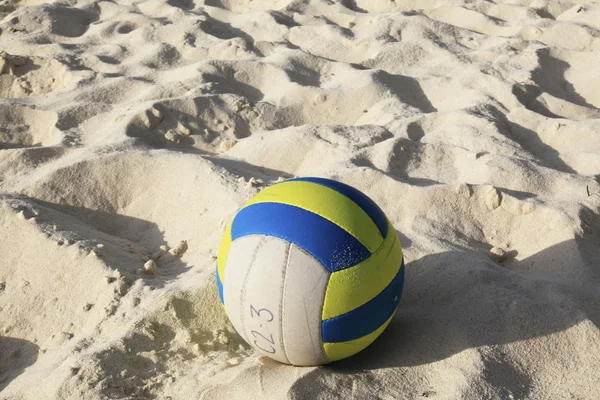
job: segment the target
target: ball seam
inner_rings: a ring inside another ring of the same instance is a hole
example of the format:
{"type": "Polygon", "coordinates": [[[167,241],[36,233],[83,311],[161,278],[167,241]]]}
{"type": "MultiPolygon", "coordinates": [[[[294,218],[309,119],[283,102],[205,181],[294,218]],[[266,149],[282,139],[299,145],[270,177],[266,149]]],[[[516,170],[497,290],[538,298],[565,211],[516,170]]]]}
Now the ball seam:
{"type": "Polygon", "coordinates": [[[291,254],[291,249],[292,243],[288,242],[286,250],[286,264],[282,274],[283,283],[282,288],[282,298],[280,304],[280,319],[281,321],[280,328],[281,344],[283,355],[288,362],[291,363],[286,351],[284,330],[285,324],[284,318],[285,304],[287,284],[287,271],[289,267],[290,258],[291,254]]]}

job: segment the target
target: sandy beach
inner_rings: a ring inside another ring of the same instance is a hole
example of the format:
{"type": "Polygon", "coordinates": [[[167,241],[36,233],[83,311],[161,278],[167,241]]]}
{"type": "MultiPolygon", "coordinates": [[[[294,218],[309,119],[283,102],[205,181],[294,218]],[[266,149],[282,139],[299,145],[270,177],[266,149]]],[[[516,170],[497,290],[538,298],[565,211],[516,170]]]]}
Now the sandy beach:
{"type": "Polygon", "coordinates": [[[600,2],[581,0],[270,0],[58,0],[0,0],[0,399],[271,399],[599,399],[600,395],[600,2]],[[243,204],[262,189],[282,180],[299,176],[325,177],[349,184],[364,192],[382,208],[399,235],[406,264],[405,290],[393,322],[373,344],[356,356],[322,367],[294,367],[260,356],[236,333],[220,303],[214,275],[217,252],[225,227],[243,204]]]}

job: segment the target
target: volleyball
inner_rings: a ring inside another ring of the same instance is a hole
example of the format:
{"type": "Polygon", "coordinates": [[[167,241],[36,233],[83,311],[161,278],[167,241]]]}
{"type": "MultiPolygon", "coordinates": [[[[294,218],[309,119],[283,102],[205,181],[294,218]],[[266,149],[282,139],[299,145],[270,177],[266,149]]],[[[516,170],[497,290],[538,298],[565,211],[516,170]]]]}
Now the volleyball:
{"type": "Polygon", "coordinates": [[[376,203],[359,190],[337,181],[321,178],[295,178],[269,186],[250,199],[228,224],[218,251],[216,278],[220,298],[230,321],[241,337],[260,353],[283,363],[302,366],[321,365],[352,356],[370,345],[389,324],[398,306],[404,285],[404,266],[402,250],[398,236],[390,221],[376,203]]]}

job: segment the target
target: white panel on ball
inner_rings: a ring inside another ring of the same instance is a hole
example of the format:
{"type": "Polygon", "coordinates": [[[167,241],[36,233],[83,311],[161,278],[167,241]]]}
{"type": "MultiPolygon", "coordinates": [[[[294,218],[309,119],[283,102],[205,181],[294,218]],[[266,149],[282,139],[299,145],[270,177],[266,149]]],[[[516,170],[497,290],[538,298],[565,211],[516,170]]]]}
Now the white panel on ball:
{"type": "MultiPolygon", "coordinates": [[[[246,335],[249,339],[249,343],[259,351],[280,362],[289,363],[283,344],[283,339],[281,326],[283,321],[282,302],[284,282],[290,244],[286,241],[275,237],[267,237],[257,250],[252,264],[247,272],[247,276],[240,299],[242,322],[246,335]]],[[[232,246],[230,252],[235,251],[232,246]]]]}
{"type": "Polygon", "coordinates": [[[320,365],[330,362],[325,355],[321,338],[321,319],[325,293],[329,279],[330,273],[320,262],[300,248],[292,244],[291,246],[284,290],[285,295],[283,300],[284,308],[283,334],[285,347],[289,361],[295,365],[320,365]]]}
{"type": "Polygon", "coordinates": [[[229,318],[236,329],[250,345],[263,354],[282,362],[289,363],[285,354],[281,332],[282,316],[281,303],[285,270],[287,262],[289,243],[280,239],[263,235],[251,235],[234,240],[231,245],[225,269],[224,294],[224,302],[229,318]]]}
{"type": "Polygon", "coordinates": [[[225,270],[224,289],[224,301],[228,316],[236,329],[250,345],[265,355],[282,362],[298,365],[315,365],[329,362],[324,353],[321,338],[321,321],[322,307],[330,273],[313,257],[298,247],[282,239],[261,235],[250,235],[234,240],[231,245],[225,270]]]}
{"type": "Polygon", "coordinates": [[[238,333],[248,342],[251,343],[245,333],[241,312],[241,296],[249,268],[252,264],[257,250],[265,239],[266,235],[251,235],[237,239],[232,243],[227,260],[224,279],[224,304],[226,308],[228,317],[238,333]]]}

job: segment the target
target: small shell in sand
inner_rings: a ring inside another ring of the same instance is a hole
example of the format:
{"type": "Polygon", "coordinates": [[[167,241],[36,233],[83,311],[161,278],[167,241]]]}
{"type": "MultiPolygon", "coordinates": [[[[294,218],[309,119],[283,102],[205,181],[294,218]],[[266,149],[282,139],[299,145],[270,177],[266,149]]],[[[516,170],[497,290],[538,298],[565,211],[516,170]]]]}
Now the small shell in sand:
{"type": "Polygon", "coordinates": [[[501,262],[507,259],[507,253],[501,248],[497,247],[494,247],[488,251],[491,258],[500,263],[501,262]]]}
{"type": "Polygon", "coordinates": [[[164,254],[170,250],[170,247],[167,245],[161,245],[158,250],[153,253],[150,258],[155,261],[156,261],[164,254]]]}
{"type": "Polygon", "coordinates": [[[191,135],[191,130],[186,126],[179,122],[177,128],[176,127],[177,132],[185,136],[187,136],[191,135]]]}
{"type": "Polygon", "coordinates": [[[170,142],[173,143],[179,143],[179,135],[175,132],[171,130],[170,130],[165,133],[165,139],[170,142]]]}
{"type": "Polygon", "coordinates": [[[147,128],[152,129],[156,128],[162,121],[164,117],[161,111],[154,107],[152,107],[141,114],[140,117],[142,122],[147,128]]]}
{"type": "Polygon", "coordinates": [[[160,249],[156,251],[151,255],[150,259],[156,261],[166,252],[161,249],[160,249]]]}
{"type": "Polygon", "coordinates": [[[184,240],[183,242],[182,240],[178,246],[174,248],[169,250],[169,253],[173,256],[178,257],[176,256],[180,256],[187,251],[188,248],[187,241],[184,240]]]}
{"type": "Polygon", "coordinates": [[[253,177],[252,176],[248,182],[248,186],[252,187],[256,187],[262,184],[264,182],[260,179],[256,179],[253,177]]]}
{"type": "Polygon", "coordinates": [[[157,265],[155,261],[154,260],[150,260],[145,263],[143,268],[144,272],[145,273],[149,275],[155,275],[157,271],[157,265]]]}

